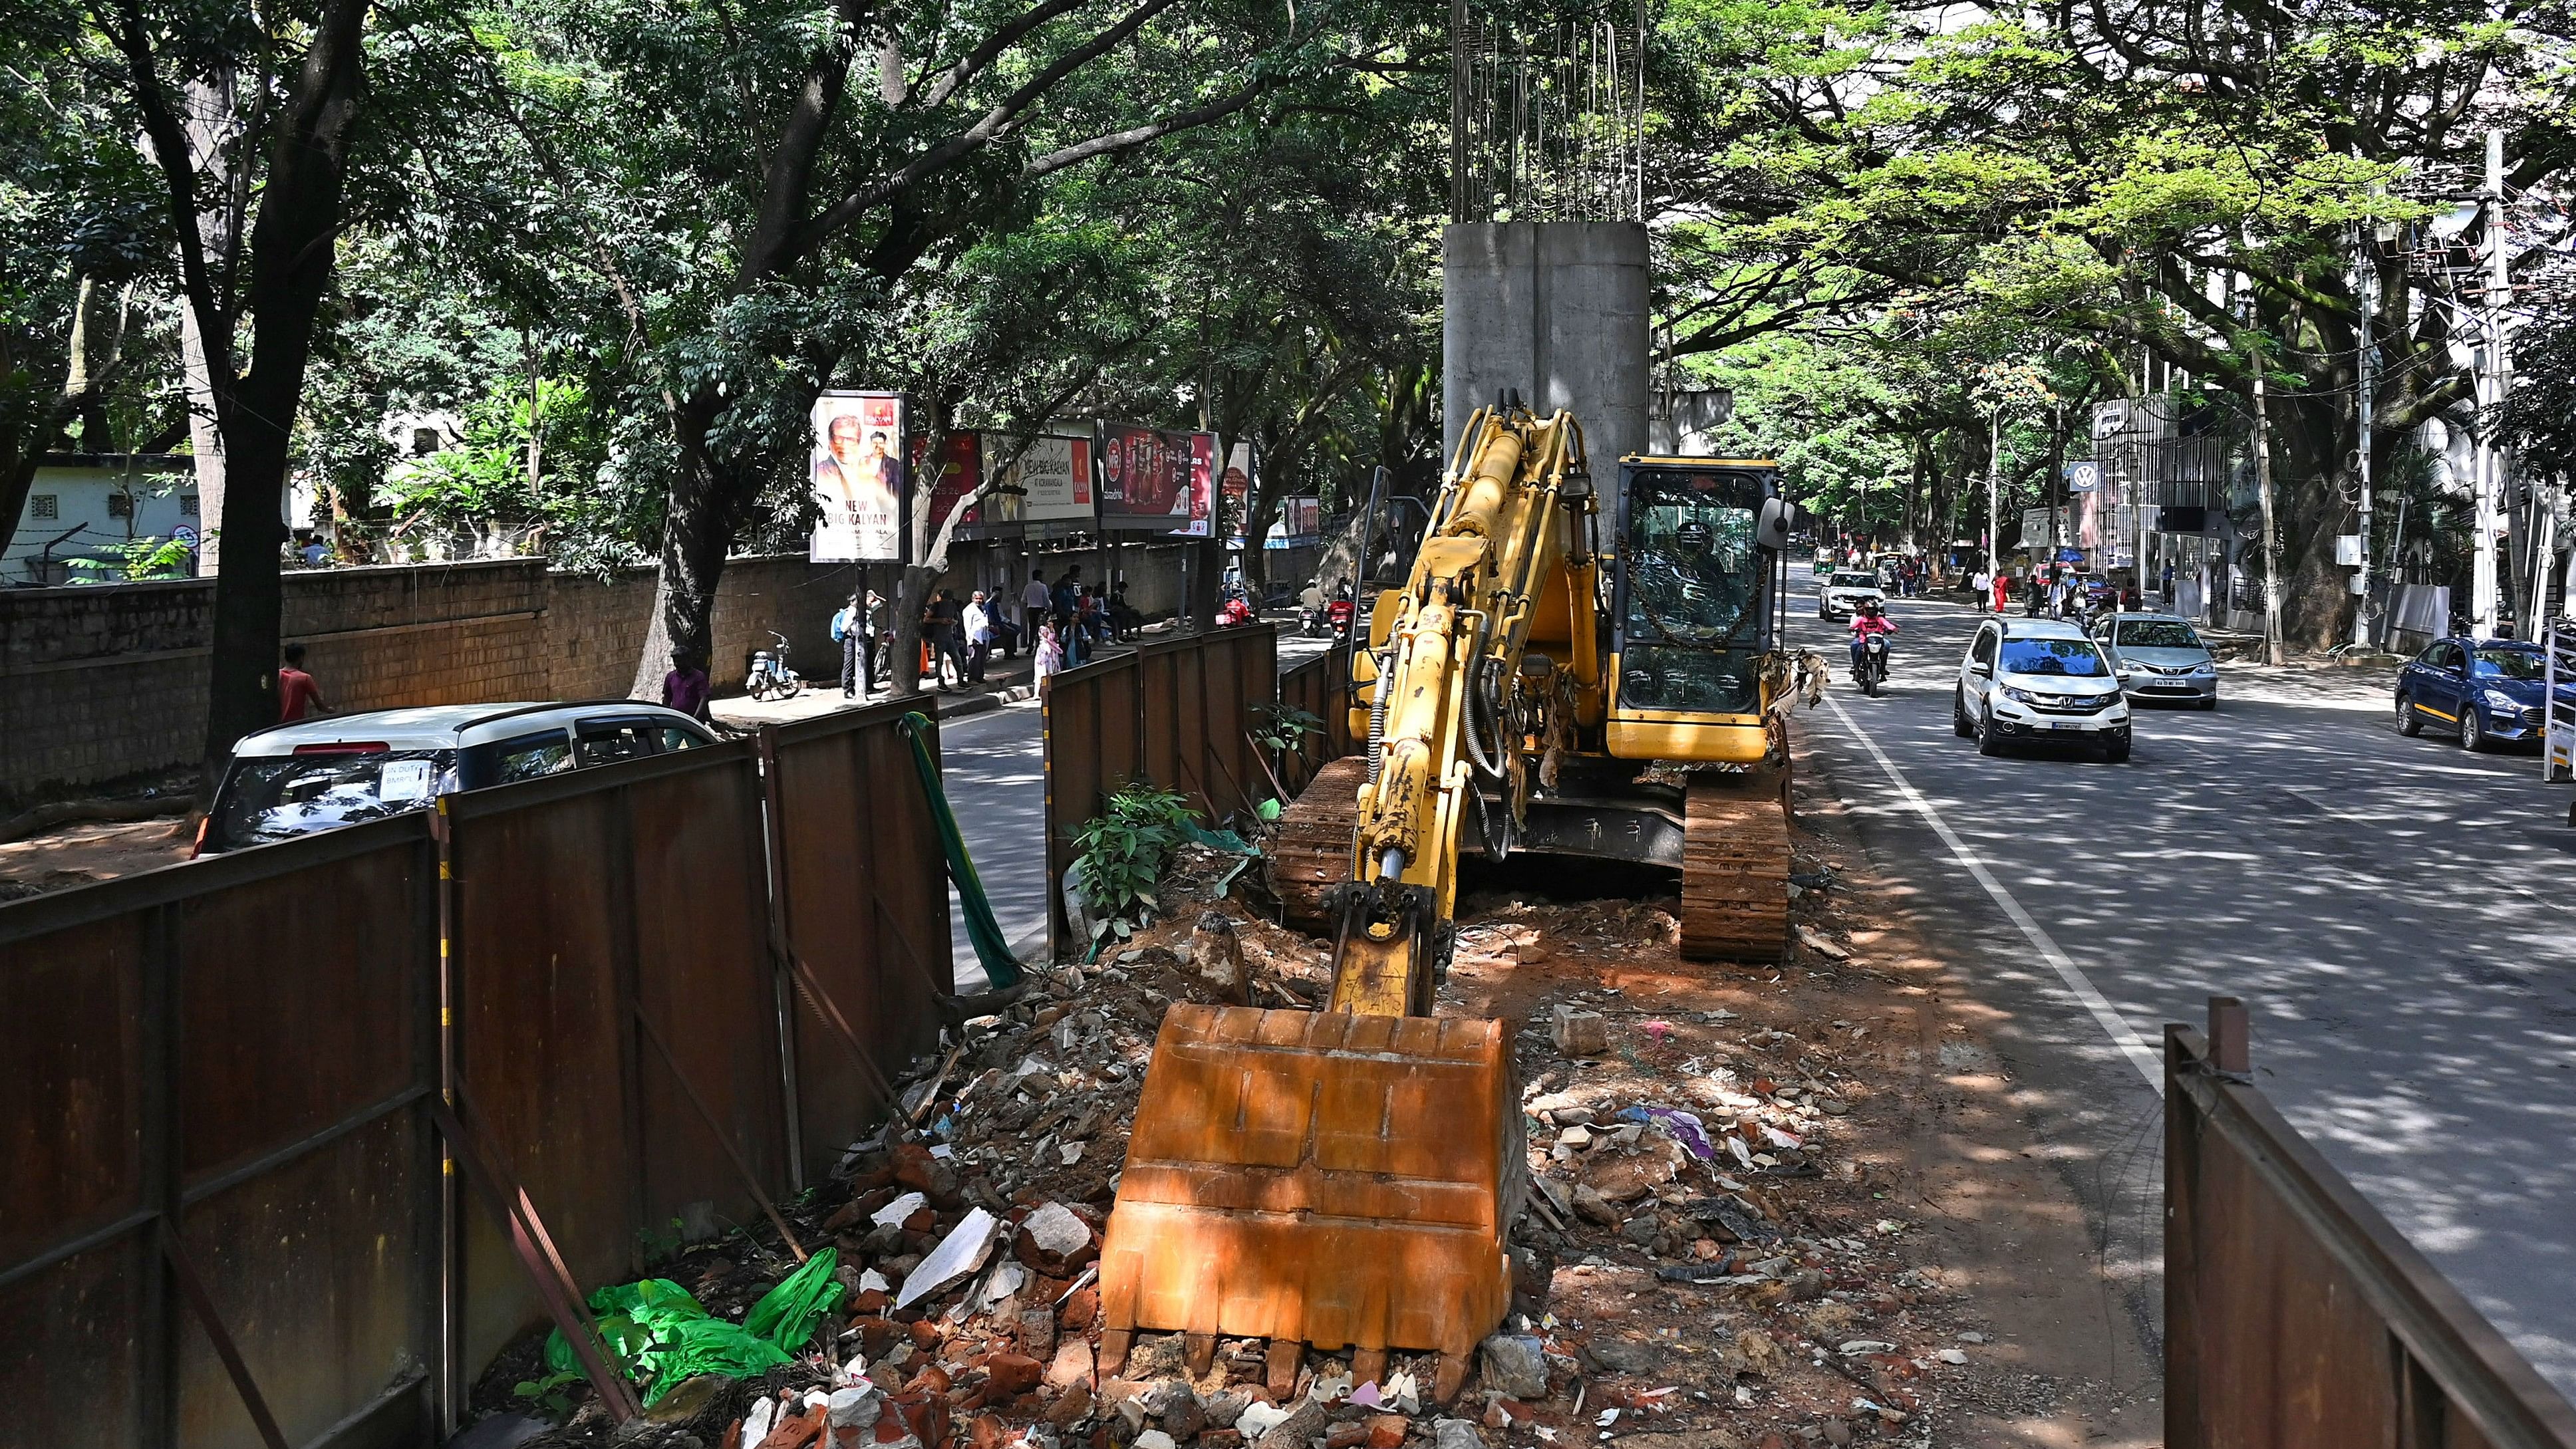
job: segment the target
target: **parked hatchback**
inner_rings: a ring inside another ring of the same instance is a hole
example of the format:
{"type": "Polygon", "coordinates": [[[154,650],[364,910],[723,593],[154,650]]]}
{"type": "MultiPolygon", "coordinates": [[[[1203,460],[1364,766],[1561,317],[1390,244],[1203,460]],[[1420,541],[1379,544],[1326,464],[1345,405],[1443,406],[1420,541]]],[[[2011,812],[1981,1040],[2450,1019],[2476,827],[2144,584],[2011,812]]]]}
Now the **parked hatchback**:
{"type": "Polygon", "coordinates": [[[702,724],[676,711],[631,700],[583,704],[495,704],[399,708],[301,721],[254,733],[237,743],[199,837],[198,853],[211,854],[424,809],[440,795],[711,744],[715,738],[702,724]]]}
{"type": "Polygon", "coordinates": [[[1954,732],[1978,740],[1981,754],[1999,755],[2007,743],[2073,744],[2100,749],[2105,759],[2117,763],[2130,757],[2132,741],[2130,711],[2109,660],[2076,624],[2044,619],[1991,618],[1980,623],[1960,667],[1954,699],[1954,732]]]}
{"type": "MultiPolygon", "coordinates": [[[[2546,659],[2536,643],[2456,637],[2437,640],[2400,669],[2394,697],[2396,720],[2401,733],[2416,737],[2427,725],[2454,734],[2461,746],[2477,751],[2494,744],[2536,742],[2543,736],[2546,659]]],[[[2576,702],[2576,684],[2560,683],[2560,700],[2576,702]]]]}
{"type": "Polygon", "coordinates": [[[2213,656],[2189,622],[2173,615],[2126,614],[2109,617],[2095,626],[2094,637],[2111,660],[2122,689],[2131,701],[2155,700],[2214,710],[2218,704],[2218,676],[2213,656]]]}

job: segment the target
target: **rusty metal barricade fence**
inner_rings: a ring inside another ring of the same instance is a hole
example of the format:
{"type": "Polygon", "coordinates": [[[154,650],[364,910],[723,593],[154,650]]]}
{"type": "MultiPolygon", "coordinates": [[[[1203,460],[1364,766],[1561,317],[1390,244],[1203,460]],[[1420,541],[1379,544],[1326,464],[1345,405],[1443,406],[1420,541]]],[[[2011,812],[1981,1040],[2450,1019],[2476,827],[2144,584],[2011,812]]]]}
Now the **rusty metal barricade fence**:
{"type": "Polygon", "coordinates": [[[891,705],[765,732],[763,737],[449,797],[444,807],[0,907],[0,1326],[0,1387],[15,1422],[54,1445],[388,1445],[434,1443],[495,1351],[600,1284],[636,1276],[657,1244],[755,1219],[827,1168],[892,1098],[891,1077],[936,1037],[935,995],[951,988],[946,888],[936,836],[891,705]]]}
{"type": "Polygon", "coordinates": [[[2576,1449],[2576,1409],[2538,1374],[2433,1266],[2290,1126],[2251,1081],[2245,1009],[2235,998],[2213,998],[2208,1036],[2176,1024],[2166,1030],[2165,1443],[2174,1449],[2576,1449]]]}
{"type": "Polygon", "coordinates": [[[1074,859],[1071,831],[1099,811],[1106,796],[1129,781],[1142,780],[1177,791],[1214,823],[1273,795],[1269,764],[1252,738],[1261,706],[1279,699],[1275,625],[1247,625],[1153,642],[1047,679],[1042,695],[1050,944],[1057,955],[1078,940],[1058,888],[1074,859]]]}
{"type": "Polygon", "coordinates": [[[1294,757],[1294,777],[1282,781],[1290,791],[1301,791],[1316,770],[1329,761],[1357,752],[1361,742],[1353,737],[1349,722],[1349,679],[1352,658],[1348,649],[1338,644],[1281,672],[1279,683],[1280,704],[1312,715],[1321,721],[1321,730],[1308,735],[1294,757]]]}

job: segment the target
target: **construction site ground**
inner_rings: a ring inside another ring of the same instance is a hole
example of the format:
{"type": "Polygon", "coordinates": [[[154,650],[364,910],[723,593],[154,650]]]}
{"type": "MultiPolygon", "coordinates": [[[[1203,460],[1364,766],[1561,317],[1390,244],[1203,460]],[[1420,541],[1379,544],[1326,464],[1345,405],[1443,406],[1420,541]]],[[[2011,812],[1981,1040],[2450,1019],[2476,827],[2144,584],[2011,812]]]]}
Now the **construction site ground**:
{"type": "MultiPolygon", "coordinates": [[[[1232,862],[1187,851],[1163,891],[1172,913],[1088,966],[1065,962],[943,1058],[914,1064],[903,1120],[788,1213],[805,1248],[833,1247],[848,1294],[798,1361],[756,1380],[667,1384],[647,1421],[620,1434],[573,1384],[560,1428],[522,1418],[541,1370],[532,1336],[478,1386],[476,1444],[637,1442],[683,1449],[804,1449],[805,1445],[1067,1449],[1514,1449],[1582,1444],[1647,1449],[1793,1449],[1800,1445],[2145,1446],[2161,1442],[2153,1331],[2104,1268],[2072,1182],[2090,1166],[2035,1138],[1984,1034],[1974,962],[1943,959],[1913,926],[1900,888],[1863,854],[1831,785],[1801,758],[1793,949],[1776,968],[1684,963],[1675,950],[1676,881],[1526,862],[1474,877],[1439,1010],[1515,1021],[1534,1192],[1513,1236],[1523,1275],[1514,1313],[1452,1404],[1430,1403],[1431,1362],[1396,1353],[1381,1383],[1351,1383],[1350,1355],[1308,1350],[1294,1385],[1270,1383],[1261,1341],[1221,1340],[1195,1365],[1178,1336],[1144,1336],[1114,1378],[1097,1372],[1098,1307],[1089,1276],[1160,1015],[1175,998],[1305,1006],[1328,982],[1326,944],[1274,925],[1258,900],[1206,898],[1232,862]],[[943,1258],[965,1266],[930,1289],[943,1258]]],[[[797,1265],[763,1226],[695,1247],[658,1269],[721,1317],[735,1317],[797,1265]]]]}

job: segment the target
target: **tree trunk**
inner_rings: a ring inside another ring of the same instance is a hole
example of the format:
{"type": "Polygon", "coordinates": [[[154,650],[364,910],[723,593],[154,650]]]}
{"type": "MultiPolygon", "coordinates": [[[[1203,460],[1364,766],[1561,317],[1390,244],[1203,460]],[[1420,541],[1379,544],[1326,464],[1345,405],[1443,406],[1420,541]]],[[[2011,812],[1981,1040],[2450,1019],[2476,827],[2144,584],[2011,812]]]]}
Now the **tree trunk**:
{"type": "Polygon", "coordinates": [[[666,500],[660,565],[647,633],[630,687],[630,697],[659,701],[665,676],[683,654],[704,661],[711,683],[718,677],[717,662],[712,659],[712,616],[731,531],[708,461],[706,438],[721,407],[721,400],[702,392],[673,409],[672,422],[680,461],[666,500]]]}
{"type": "Polygon", "coordinates": [[[249,371],[233,384],[217,378],[228,471],[221,523],[230,539],[217,573],[206,736],[207,775],[199,793],[206,797],[240,735],[276,722],[274,680],[282,610],[280,551],[286,537],[283,509],[292,442],[316,316],[335,269],[348,151],[362,89],[366,0],[337,0],[322,15],[305,56],[291,108],[278,129],[251,238],[248,312],[257,319],[249,371]]]}

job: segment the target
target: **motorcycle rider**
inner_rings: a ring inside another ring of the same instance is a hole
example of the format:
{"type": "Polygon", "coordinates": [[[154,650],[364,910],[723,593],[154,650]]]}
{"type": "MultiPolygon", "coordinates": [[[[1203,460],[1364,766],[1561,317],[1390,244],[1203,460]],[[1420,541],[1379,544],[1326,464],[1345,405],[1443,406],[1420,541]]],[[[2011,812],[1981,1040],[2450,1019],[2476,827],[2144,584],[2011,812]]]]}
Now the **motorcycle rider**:
{"type": "MultiPolygon", "coordinates": [[[[1897,624],[1885,615],[1880,600],[1864,596],[1857,602],[1850,626],[1850,647],[1854,681],[1860,680],[1866,641],[1872,635],[1892,636],[1898,629],[1897,624]]],[[[1885,649],[1885,659],[1892,673],[1893,649],[1891,638],[1885,649]]]]}

